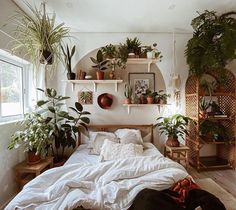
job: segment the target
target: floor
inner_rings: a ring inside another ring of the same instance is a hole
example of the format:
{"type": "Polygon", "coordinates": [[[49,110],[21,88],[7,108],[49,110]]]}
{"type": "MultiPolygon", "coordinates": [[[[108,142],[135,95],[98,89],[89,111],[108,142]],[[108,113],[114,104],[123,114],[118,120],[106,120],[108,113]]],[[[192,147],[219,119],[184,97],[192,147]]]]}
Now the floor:
{"type": "Polygon", "coordinates": [[[236,170],[225,170],[207,171],[198,172],[193,168],[189,167],[188,171],[192,176],[195,179],[210,178],[212,179],[223,188],[233,195],[236,199],[236,170]]]}

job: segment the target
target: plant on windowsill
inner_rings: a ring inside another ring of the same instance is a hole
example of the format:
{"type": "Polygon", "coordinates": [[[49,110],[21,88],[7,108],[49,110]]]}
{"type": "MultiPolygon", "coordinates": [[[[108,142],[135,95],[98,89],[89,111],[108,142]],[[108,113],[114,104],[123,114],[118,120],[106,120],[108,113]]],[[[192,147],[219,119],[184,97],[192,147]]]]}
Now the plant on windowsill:
{"type": "Polygon", "coordinates": [[[63,46],[61,46],[61,49],[64,56],[64,64],[67,71],[67,76],[68,80],[74,80],[76,78],[76,74],[72,72],[71,60],[75,52],[75,44],[70,51],[69,47],[67,43],[66,49],[63,48],[63,46]]]}
{"type": "Polygon", "coordinates": [[[80,135],[81,132],[85,132],[87,130],[87,126],[90,122],[90,119],[86,116],[91,114],[83,110],[83,106],[80,103],[76,102],[74,107],[69,107],[69,109],[73,111],[76,115],[75,117],[71,115],[66,111],[61,110],[64,103],[61,103],[71,97],[64,97],[57,94],[56,90],[51,88],[45,89],[47,90],[37,89],[45,93],[47,100],[41,100],[37,102],[38,107],[40,107],[42,112],[47,115],[46,119],[50,127],[50,138],[54,141],[50,146],[50,148],[54,157],[54,162],[59,163],[59,165],[63,164],[65,160],[65,149],[71,147],[75,148],[77,140],[76,135],[80,135]]]}
{"type": "Polygon", "coordinates": [[[21,124],[24,128],[24,130],[15,132],[15,134],[11,136],[11,140],[8,146],[9,151],[10,150],[15,149],[21,146],[24,148],[24,152],[27,152],[27,163],[30,164],[34,164],[39,162],[41,158],[45,158],[48,154],[49,145],[51,144],[50,133],[51,128],[49,124],[48,125],[48,120],[43,117],[42,116],[39,112],[35,111],[33,112],[25,115],[24,119],[21,123],[21,124]]]}
{"type": "Polygon", "coordinates": [[[97,76],[97,80],[103,80],[104,78],[104,72],[107,68],[107,66],[106,66],[109,61],[110,60],[106,60],[103,55],[102,51],[99,49],[97,53],[96,58],[90,57],[91,61],[96,65],[93,65],[92,67],[97,69],[96,76],[97,76]]]}
{"type": "Polygon", "coordinates": [[[158,127],[161,133],[159,134],[164,134],[169,137],[168,138],[166,142],[166,145],[174,147],[178,147],[180,144],[178,140],[178,137],[184,138],[184,135],[189,135],[188,132],[187,127],[190,122],[190,121],[194,122],[192,119],[180,114],[175,114],[175,115],[168,117],[161,117],[157,118],[158,123],[155,124],[154,127],[158,127]]]}
{"type": "Polygon", "coordinates": [[[216,72],[222,76],[225,74],[225,66],[236,57],[235,51],[236,49],[236,29],[235,31],[236,20],[233,16],[236,12],[231,12],[225,13],[221,15],[217,15],[215,11],[210,11],[206,10],[205,12],[201,14],[199,12],[199,16],[193,19],[191,24],[194,30],[192,38],[188,41],[187,45],[187,49],[185,50],[185,54],[187,58],[187,62],[189,66],[189,70],[190,74],[195,76],[200,77],[207,72],[216,72]]]}
{"type": "Polygon", "coordinates": [[[40,63],[45,64],[51,65],[51,70],[55,70],[56,65],[58,60],[62,60],[60,48],[63,39],[69,37],[69,28],[65,27],[63,23],[57,25],[55,19],[56,21],[56,17],[55,13],[51,18],[46,12],[45,3],[42,3],[43,11],[37,8],[30,5],[29,3],[25,2],[25,4],[30,11],[30,15],[20,11],[12,18],[14,23],[16,23],[16,27],[14,35],[13,47],[12,51],[22,50],[25,51],[25,57],[29,56],[30,60],[34,65],[36,67],[33,69],[37,70],[40,64],[40,63]]]}

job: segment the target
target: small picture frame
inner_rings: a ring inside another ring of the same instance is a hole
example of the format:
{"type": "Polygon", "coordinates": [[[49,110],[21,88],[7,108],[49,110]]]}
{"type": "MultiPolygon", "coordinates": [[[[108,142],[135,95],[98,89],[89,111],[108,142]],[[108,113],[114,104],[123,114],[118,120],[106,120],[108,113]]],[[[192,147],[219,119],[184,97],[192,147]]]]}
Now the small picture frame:
{"type": "Polygon", "coordinates": [[[93,92],[91,91],[81,91],[79,92],[78,93],[78,102],[82,104],[83,105],[89,105],[93,104],[93,92]]]}
{"type": "Polygon", "coordinates": [[[135,72],[137,73],[129,73],[128,76],[129,83],[131,87],[132,87],[134,92],[137,97],[140,97],[141,95],[146,93],[147,89],[151,90],[153,93],[155,90],[155,73],[139,72],[135,72]]]}

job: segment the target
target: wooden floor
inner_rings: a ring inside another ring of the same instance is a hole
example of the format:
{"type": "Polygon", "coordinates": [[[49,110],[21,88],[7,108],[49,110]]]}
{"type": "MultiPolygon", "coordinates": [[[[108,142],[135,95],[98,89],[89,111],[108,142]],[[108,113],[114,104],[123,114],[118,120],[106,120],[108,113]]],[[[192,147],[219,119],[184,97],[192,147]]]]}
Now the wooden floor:
{"type": "Polygon", "coordinates": [[[189,167],[188,171],[192,176],[195,179],[210,178],[213,180],[223,188],[230,193],[236,198],[236,170],[225,170],[207,171],[198,172],[193,168],[189,167]]]}

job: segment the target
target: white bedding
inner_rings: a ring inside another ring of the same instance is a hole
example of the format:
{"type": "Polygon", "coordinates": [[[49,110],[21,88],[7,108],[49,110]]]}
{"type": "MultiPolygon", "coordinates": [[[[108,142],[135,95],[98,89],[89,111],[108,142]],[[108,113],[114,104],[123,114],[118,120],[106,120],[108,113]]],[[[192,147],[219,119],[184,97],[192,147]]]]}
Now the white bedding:
{"type": "Polygon", "coordinates": [[[70,158],[64,166],[52,169],[45,172],[26,185],[23,189],[9,204],[5,210],[12,210],[17,208],[27,210],[33,209],[42,210],[55,210],[72,209],[81,205],[86,208],[97,209],[108,209],[121,210],[129,208],[138,192],[145,188],[152,188],[158,190],[167,189],[179,180],[185,178],[188,174],[181,165],[163,157],[158,150],[149,144],[145,144],[147,148],[144,152],[144,156],[113,161],[98,163],[98,156],[90,155],[89,160],[87,155],[89,150],[81,146],[78,149],[70,158]]]}

